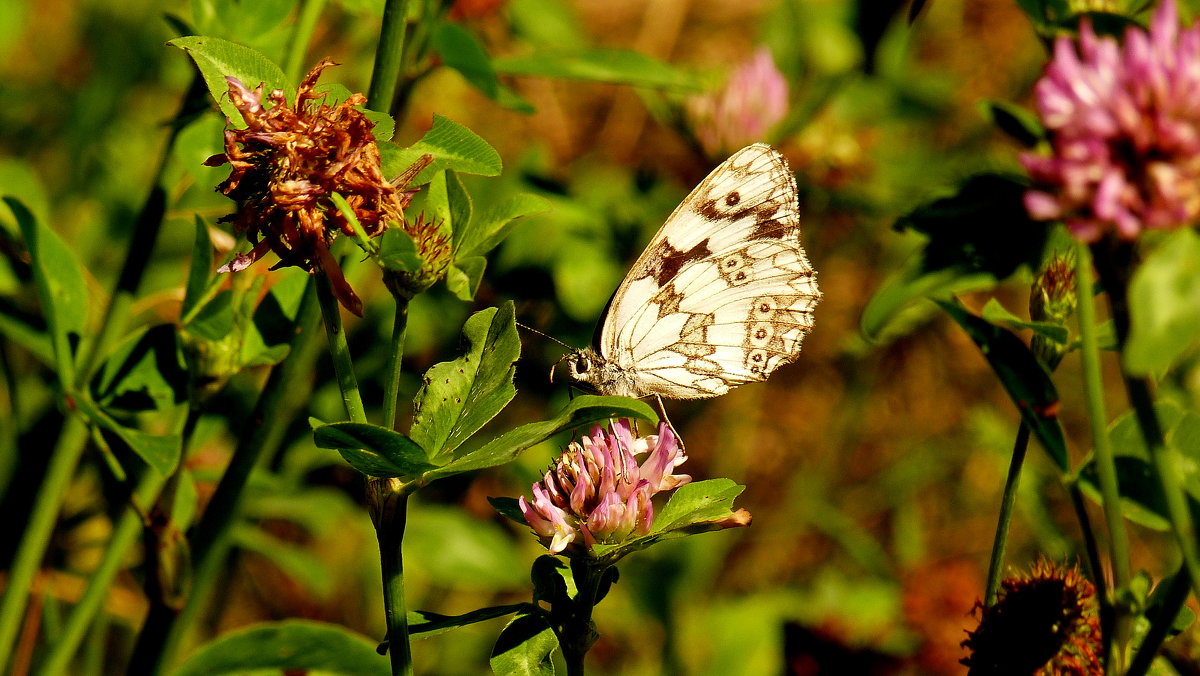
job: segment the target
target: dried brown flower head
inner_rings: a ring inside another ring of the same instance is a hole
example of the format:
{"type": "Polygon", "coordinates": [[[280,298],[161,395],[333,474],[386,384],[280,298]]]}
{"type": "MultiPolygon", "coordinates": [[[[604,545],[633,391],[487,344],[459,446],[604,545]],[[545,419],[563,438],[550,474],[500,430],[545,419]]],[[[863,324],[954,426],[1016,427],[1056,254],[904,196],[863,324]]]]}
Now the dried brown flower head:
{"type": "Polygon", "coordinates": [[[972,653],[960,662],[969,667],[971,676],[1012,675],[1045,675],[1099,676],[1103,671],[1100,660],[1101,634],[1094,586],[1080,574],[1077,567],[1064,568],[1041,559],[1027,575],[1003,580],[997,602],[986,608],[977,603],[976,610],[982,610],[979,627],[961,643],[972,653]]]}
{"type": "Polygon", "coordinates": [[[327,58],[318,63],[299,85],[294,106],[288,106],[283,90],[273,90],[267,97],[270,107],[264,107],[262,84],[252,90],[236,78],[227,77],[230,98],[241,114],[247,128],[225,130],[225,152],[207,159],[207,166],[231,165],[232,173],[217,189],[238,202],[237,212],[222,220],[231,221],[239,234],[245,233],[254,248],[227,265],[221,271],[242,270],[271,250],[280,257],[277,267],[295,266],[327,275],[335,295],[346,309],[361,316],[363,304],[347,283],[329,248],[339,231],[353,236],[353,226],[331,201],[333,193],[339,193],[350,206],[367,237],[373,238],[383,233],[390,223],[404,224],[404,209],[413,196],[383,178],[372,122],[356,107],[366,103],[365,95],[355,94],[335,106],[325,103],[324,95],[312,92],[322,71],[336,63],[327,58]]]}

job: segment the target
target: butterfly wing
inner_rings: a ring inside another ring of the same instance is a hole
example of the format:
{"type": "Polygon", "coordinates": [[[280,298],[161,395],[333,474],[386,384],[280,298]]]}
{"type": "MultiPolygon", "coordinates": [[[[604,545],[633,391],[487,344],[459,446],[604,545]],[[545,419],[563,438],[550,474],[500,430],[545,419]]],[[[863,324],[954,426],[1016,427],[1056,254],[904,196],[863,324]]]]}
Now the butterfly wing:
{"type": "Polygon", "coordinates": [[[666,221],[618,288],[603,320],[598,347],[601,357],[614,365],[639,394],[657,394],[670,398],[701,398],[719,395],[740,384],[765,379],[775,368],[796,358],[804,335],[812,328],[812,311],[820,296],[813,271],[799,242],[799,204],[795,183],[783,157],[765,144],[754,144],[735,153],[701,182],[666,221]]]}

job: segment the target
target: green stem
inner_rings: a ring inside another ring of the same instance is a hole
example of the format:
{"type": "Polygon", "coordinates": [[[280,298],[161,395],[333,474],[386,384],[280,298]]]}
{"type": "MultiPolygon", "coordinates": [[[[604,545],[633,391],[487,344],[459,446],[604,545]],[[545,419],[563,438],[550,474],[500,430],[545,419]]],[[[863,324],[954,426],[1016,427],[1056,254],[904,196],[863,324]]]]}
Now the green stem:
{"type": "Polygon", "coordinates": [[[254,468],[268,462],[283,441],[288,424],[307,402],[311,387],[309,379],[321,348],[317,323],[315,280],[310,280],[297,312],[297,327],[290,344],[289,354],[281,364],[273,369],[246,424],[228,465],[191,538],[192,586],[182,608],[178,610],[164,605],[152,606],[145,622],[131,661],[130,673],[156,674],[172,663],[184,637],[202,608],[210,590],[219,576],[231,546],[231,532],[239,513],[242,496],[254,468]]]}
{"type": "Polygon", "coordinates": [[[328,339],[328,346],[344,404],[349,420],[362,423],[368,422],[355,375],[347,341],[341,319],[339,304],[333,295],[328,278],[319,272],[314,274],[316,278],[317,295],[328,339]]]}
{"type": "Polygon", "coordinates": [[[402,74],[402,66],[408,7],[408,0],[387,0],[385,5],[379,40],[368,95],[368,105],[372,110],[385,111],[390,110],[395,94],[397,84],[402,74]]]}
{"type": "MultiPolygon", "coordinates": [[[[1173,531],[1183,556],[1184,565],[1190,575],[1194,590],[1200,595],[1200,554],[1197,550],[1196,533],[1187,497],[1180,479],[1187,470],[1176,449],[1166,444],[1164,434],[1156,413],[1150,383],[1146,378],[1132,376],[1126,373],[1123,378],[1126,391],[1163,494],[1173,531]]],[[[1130,329],[1130,319],[1127,294],[1128,276],[1132,268],[1132,251],[1127,244],[1117,248],[1105,247],[1103,242],[1096,245],[1098,268],[1108,296],[1119,352],[1123,355],[1127,346],[1130,329]]]]}
{"type": "Polygon", "coordinates": [[[599,565],[593,559],[572,559],[572,569],[578,592],[572,602],[569,616],[564,624],[560,641],[560,645],[567,667],[568,676],[584,676],[586,655],[598,637],[592,617],[600,584],[608,565],[599,565]]]}
{"type": "Polygon", "coordinates": [[[73,413],[67,416],[63,431],[53,452],[43,481],[8,575],[3,597],[0,601],[0,665],[9,665],[15,641],[23,621],[32,583],[50,541],[62,501],[88,438],[88,428],[80,415],[73,413]]]}
{"type": "MultiPolygon", "coordinates": [[[[130,547],[140,539],[144,524],[141,516],[135,509],[127,508],[121,518],[107,546],[100,564],[92,574],[85,592],[69,617],[63,632],[53,644],[38,673],[47,676],[68,673],[68,666],[111,588],[112,581],[120,570],[130,547]]],[[[154,469],[145,468],[132,499],[139,505],[149,505],[155,501],[165,482],[165,478],[154,469]]]]}
{"type": "Polygon", "coordinates": [[[388,648],[393,676],[410,676],[413,672],[410,641],[404,590],[402,542],[406,525],[408,495],[395,479],[373,478],[369,480],[370,508],[380,550],[385,611],[388,635],[388,648]]]}
{"type": "Polygon", "coordinates": [[[383,409],[383,425],[390,428],[394,428],[398,401],[398,394],[401,371],[401,365],[405,344],[408,315],[408,300],[397,296],[393,329],[389,355],[385,373],[383,409]]]}
{"type": "Polygon", "coordinates": [[[1104,578],[1104,569],[1094,531],[1082,492],[1076,479],[1068,484],[1068,490],[1075,513],[1081,529],[1086,557],[1087,572],[1090,579],[1096,582],[1095,587],[1097,591],[1098,601],[1104,615],[1102,630],[1111,632],[1111,610],[1108,589],[1102,582],[1104,578]]]}
{"type": "Polygon", "coordinates": [[[1021,422],[1015,440],[995,535],[989,566],[985,598],[987,606],[995,604],[1001,579],[1002,568],[1005,557],[1007,538],[1013,514],[1019,483],[1020,474],[1026,454],[1030,437],[1030,428],[1021,422]]]}
{"type": "Polygon", "coordinates": [[[303,0],[297,22],[293,31],[284,63],[284,71],[289,81],[295,83],[300,80],[304,66],[304,56],[317,22],[327,0],[303,0]]]}
{"type": "Polygon", "coordinates": [[[1142,676],[1146,674],[1158,653],[1161,645],[1167,638],[1191,590],[1192,581],[1186,567],[1181,567],[1179,571],[1171,578],[1158,611],[1152,619],[1151,624],[1125,676],[1142,676]]]}
{"type": "MultiPolygon", "coordinates": [[[[1128,639],[1131,626],[1130,609],[1120,601],[1126,591],[1130,577],[1129,540],[1121,508],[1119,487],[1113,452],[1107,430],[1107,415],[1104,404],[1094,300],[1092,258],[1085,244],[1077,246],[1078,316],[1086,405],[1090,421],[1097,471],[1109,535],[1109,551],[1113,573],[1114,593],[1111,597],[1115,600],[1111,649],[1106,651],[1109,668],[1115,671],[1128,639]]],[[[1105,634],[1105,643],[1109,642],[1109,635],[1105,634]]]]}

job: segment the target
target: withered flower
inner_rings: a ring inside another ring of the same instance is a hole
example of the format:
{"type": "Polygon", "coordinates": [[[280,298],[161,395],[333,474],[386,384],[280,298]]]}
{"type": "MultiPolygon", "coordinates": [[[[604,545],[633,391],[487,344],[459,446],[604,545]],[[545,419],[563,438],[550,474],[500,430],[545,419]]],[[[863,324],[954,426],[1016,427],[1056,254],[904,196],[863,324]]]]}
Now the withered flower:
{"type": "Polygon", "coordinates": [[[1065,568],[1041,559],[1027,575],[1005,579],[1002,583],[998,600],[991,606],[982,609],[979,627],[961,644],[972,653],[960,661],[969,668],[970,676],[1003,676],[1015,674],[1089,676],[1098,676],[1103,673],[1100,660],[1101,638],[1095,588],[1075,567],[1065,568]]]}
{"type": "MultiPolygon", "coordinates": [[[[383,177],[372,123],[357,107],[367,102],[363,94],[355,94],[337,105],[326,104],[324,95],[312,92],[322,71],[336,63],[326,57],[310,71],[299,86],[294,105],[288,106],[283,90],[273,90],[267,97],[269,108],[264,106],[262,84],[252,90],[236,78],[227,77],[230,98],[241,114],[247,128],[225,130],[225,152],[207,159],[206,166],[232,165],[232,173],[217,189],[237,202],[237,212],[221,220],[232,222],[238,234],[245,234],[254,247],[222,268],[222,272],[242,270],[271,250],[281,259],[274,267],[295,266],[327,275],[336,297],[344,308],[361,317],[363,304],[349,285],[329,249],[339,231],[352,236],[355,228],[330,200],[335,191],[347,201],[368,239],[381,235],[392,223],[405,227],[404,209],[413,197],[402,182],[395,185],[383,177]]],[[[419,172],[405,172],[410,181],[419,172]]]]}

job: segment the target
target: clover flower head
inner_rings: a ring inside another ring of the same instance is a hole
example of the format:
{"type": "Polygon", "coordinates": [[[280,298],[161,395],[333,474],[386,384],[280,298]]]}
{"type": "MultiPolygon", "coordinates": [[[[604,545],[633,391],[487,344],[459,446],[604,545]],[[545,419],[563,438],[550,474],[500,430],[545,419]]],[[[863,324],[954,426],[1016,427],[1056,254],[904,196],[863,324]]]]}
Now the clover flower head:
{"type": "Polygon", "coordinates": [[[788,83],[776,66],[769,49],[761,47],[751,57],[736,68],[720,90],[690,98],[686,104],[686,114],[703,149],[712,156],[721,156],[760,139],[786,116],[788,104],[788,83]]]}
{"type": "Polygon", "coordinates": [[[1064,219],[1076,238],[1092,243],[1111,231],[1124,240],[1134,239],[1145,229],[1171,228],[1194,222],[1200,214],[1200,67],[1200,26],[1180,30],[1175,0],[1164,0],[1153,16],[1149,30],[1129,27],[1121,45],[1112,37],[1098,37],[1087,19],[1081,23],[1078,47],[1067,37],[1057,38],[1053,57],[1035,88],[1037,110],[1050,139],[1051,154],[1025,153],[1020,159],[1035,183],[1024,199],[1029,214],[1039,220],[1064,219]]]}
{"type": "Polygon", "coordinates": [[[532,500],[521,497],[518,503],[527,523],[548,547],[550,553],[587,554],[595,544],[614,544],[649,533],[653,520],[652,498],[656,493],[671,490],[690,481],[690,476],[671,472],[688,459],[669,425],[660,423],[657,434],[636,438],[628,420],[621,419],[611,424],[607,430],[597,426],[577,442],[572,442],[564,453],[532,488],[532,500]],[[638,457],[644,455],[645,459],[638,465],[638,457]]]}
{"type": "Polygon", "coordinates": [[[1026,575],[1003,580],[997,602],[987,608],[977,603],[976,610],[982,610],[979,625],[961,644],[972,652],[960,662],[969,667],[971,676],[983,676],[1015,674],[1086,676],[1098,676],[1103,673],[1100,658],[1102,652],[1098,605],[1095,598],[1095,588],[1075,567],[1065,568],[1041,559],[1026,575]]]}
{"type": "Polygon", "coordinates": [[[344,197],[368,238],[382,234],[390,223],[405,224],[403,211],[413,196],[385,179],[381,171],[379,153],[372,130],[375,125],[357,107],[367,102],[363,94],[355,94],[335,106],[325,103],[324,95],[313,92],[322,70],[336,64],[327,58],[312,68],[298,88],[294,104],[289,107],[283,90],[275,90],[264,96],[263,85],[251,89],[237,78],[227,77],[230,99],[241,114],[246,128],[225,130],[225,152],[207,159],[206,166],[232,165],[232,173],[217,189],[237,202],[237,212],[222,220],[231,221],[239,234],[246,234],[254,248],[222,268],[223,273],[244,269],[271,250],[281,258],[275,267],[294,266],[323,273],[330,279],[335,296],[344,307],[361,317],[362,303],[346,281],[329,248],[339,232],[354,235],[353,226],[330,200],[334,192],[344,197]]]}

